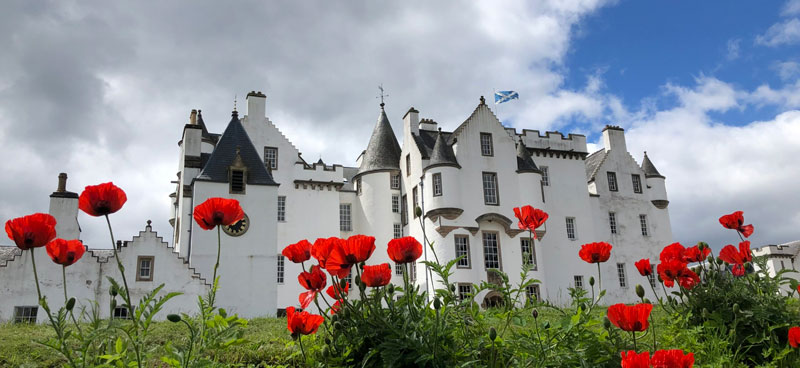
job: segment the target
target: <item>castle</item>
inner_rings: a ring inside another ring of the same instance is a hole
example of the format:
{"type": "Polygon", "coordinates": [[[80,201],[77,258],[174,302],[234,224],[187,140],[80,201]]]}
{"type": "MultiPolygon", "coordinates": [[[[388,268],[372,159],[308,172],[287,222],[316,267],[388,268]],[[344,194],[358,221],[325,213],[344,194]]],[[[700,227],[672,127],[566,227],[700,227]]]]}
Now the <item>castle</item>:
{"type": "MultiPolygon", "coordinates": [[[[467,119],[451,131],[442,130],[434,120],[422,118],[413,106],[404,115],[401,147],[381,103],[377,121],[365,150],[357,157],[355,167],[307,161],[266,115],[266,96],[259,91],[247,94],[247,114],[240,118],[235,110],[223,134],[208,132],[201,111],[193,111],[183,129],[170,223],[173,236],[167,240],[157,234],[149,222],[137,236],[117,244],[134,299],[164,282],[164,292],[177,291],[184,293],[169,302],[163,314],[196,311],[197,296],[208,292],[217,246],[216,231],[202,231],[192,220],[192,208],[213,196],[239,199],[247,216],[241,222],[223,229],[219,305],[244,317],[274,315],[289,306],[297,306],[302,287],[295,281],[301,266],[287,261],[279,254],[285,246],[303,239],[361,234],[376,236],[377,249],[368,264],[391,262],[385,250],[389,239],[405,236],[427,237],[441,262],[461,257],[452,276],[460,296],[472,298],[485,307],[501,302],[497,293],[487,289],[473,296],[473,285],[497,277],[488,269],[502,269],[515,283],[525,262],[531,265],[530,277],[539,281],[526,290],[526,298],[542,298],[558,304],[569,301],[569,287],[589,288],[589,278],[597,273],[596,265],[584,263],[577,254],[581,244],[603,240],[614,244],[611,259],[602,265],[602,286],[608,290],[604,303],[635,301],[634,285],[643,282],[633,263],[641,258],[656,258],[661,248],[672,241],[665,180],[645,153],[641,166],[627,150],[623,128],[608,126],[602,131],[603,148],[590,155],[584,135],[514,129],[503,126],[482,97],[467,119]],[[546,224],[538,229],[536,241],[518,229],[512,208],[530,204],[550,213],[546,224]]],[[[38,311],[29,255],[11,246],[0,246],[0,320],[31,321],[47,318],[38,311]]],[[[107,276],[119,278],[112,250],[90,249],[82,260],[67,269],[71,296],[75,296],[82,307],[90,308],[88,300],[97,300],[100,315],[126,319],[126,309],[106,310],[109,299],[107,276]]],[[[66,239],[80,238],[77,194],[67,191],[66,175],[61,175],[58,190],[51,195],[50,213],[58,219],[57,234],[66,239]]],[[[58,308],[61,292],[61,267],[43,264],[39,268],[41,285],[52,306],[58,308]]],[[[413,271],[415,282],[423,288],[441,287],[420,263],[413,271]]],[[[402,283],[402,273],[395,267],[395,284],[402,283]]],[[[423,257],[433,260],[430,248],[423,257]]]]}

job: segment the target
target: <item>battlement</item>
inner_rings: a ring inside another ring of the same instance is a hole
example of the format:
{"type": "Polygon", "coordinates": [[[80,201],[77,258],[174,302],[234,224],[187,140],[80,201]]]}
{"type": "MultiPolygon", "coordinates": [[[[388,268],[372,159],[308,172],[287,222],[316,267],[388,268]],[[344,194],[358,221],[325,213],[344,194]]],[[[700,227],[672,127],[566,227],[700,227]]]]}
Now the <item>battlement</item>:
{"type": "Polygon", "coordinates": [[[565,137],[563,133],[556,131],[546,131],[543,136],[539,130],[529,130],[525,129],[518,135],[527,148],[559,151],[563,151],[581,153],[588,153],[586,143],[586,136],[579,134],[569,134],[565,137]]]}

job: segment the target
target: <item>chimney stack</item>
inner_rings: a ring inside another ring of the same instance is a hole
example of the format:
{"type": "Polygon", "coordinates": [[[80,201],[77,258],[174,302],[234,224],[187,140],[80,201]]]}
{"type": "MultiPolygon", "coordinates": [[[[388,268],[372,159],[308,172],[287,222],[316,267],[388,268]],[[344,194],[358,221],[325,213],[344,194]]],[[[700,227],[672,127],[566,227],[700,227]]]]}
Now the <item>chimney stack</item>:
{"type": "Polygon", "coordinates": [[[194,125],[198,124],[197,123],[197,115],[198,111],[196,109],[192,109],[190,115],[190,120],[189,124],[194,125]]]}
{"type": "Polygon", "coordinates": [[[66,192],[66,188],[67,174],[65,173],[60,173],[58,177],[59,180],[58,185],[57,191],[58,193],[62,193],[66,192]]]}
{"type": "Polygon", "coordinates": [[[247,116],[251,119],[262,119],[266,117],[266,95],[259,91],[252,91],[247,94],[247,116]]]}
{"type": "Polygon", "coordinates": [[[80,235],[80,228],[77,221],[79,202],[79,194],[66,190],[67,173],[60,173],[58,176],[59,181],[57,190],[50,195],[50,199],[49,214],[56,218],[57,222],[56,227],[57,236],[66,239],[79,239],[80,235]]]}

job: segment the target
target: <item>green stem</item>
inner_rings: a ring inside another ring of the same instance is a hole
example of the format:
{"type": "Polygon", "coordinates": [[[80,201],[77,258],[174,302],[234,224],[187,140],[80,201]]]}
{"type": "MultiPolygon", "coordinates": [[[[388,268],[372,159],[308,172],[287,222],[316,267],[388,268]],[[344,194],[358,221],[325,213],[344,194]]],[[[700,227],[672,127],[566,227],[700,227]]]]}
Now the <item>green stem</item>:
{"type": "MultiPolygon", "coordinates": [[[[600,267],[600,263],[599,262],[595,264],[597,264],[598,274],[598,292],[599,294],[602,290],[601,271],[600,267]]],[[[599,296],[598,299],[599,301],[599,296]]]]}
{"type": "Polygon", "coordinates": [[[638,351],[636,342],[636,338],[635,331],[631,331],[633,339],[634,351],[638,353],[638,351]]]}
{"type": "Polygon", "coordinates": [[[53,328],[57,334],[58,339],[62,346],[62,354],[67,358],[73,368],[77,366],[74,362],[71,354],[68,349],[61,330],[56,322],[53,318],[48,307],[46,302],[43,298],[41,294],[35,262],[35,255],[34,250],[35,249],[31,248],[31,259],[33,268],[34,276],[36,284],[39,303],[47,314],[51,324],[53,328]]]}
{"type": "Polygon", "coordinates": [[[126,304],[134,328],[134,332],[137,337],[137,340],[132,340],[137,360],[137,367],[142,368],[141,355],[138,341],[138,320],[135,316],[133,306],[131,302],[130,292],[122,263],[119,256],[115,239],[108,215],[105,215],[112,243],[112,248],[114,252],[114,256],[123,281],[124,289],[125,289],[122,295],[126,304]]]}
{"type": "MultiPolygon", "coordinates": [[[[66,274],[65,272],[66,266],[62,265],[62,277],[63,281],[62,283],[64,291],[65,305],[66,306],[69,300],[68,297],[66,283],[66,274]]],[[[82,331],[80,327],[77,322],[72,309],[70,309],[69,312],[72,320],[80,335],[82,336],[82,331]]],[[[74,309],[74,304],[73,307],[74,309]]]]}
{"type": "Polygon", "coordinates": [[[303,366],[306,366],[307,364],[307,357],[305,353],[302,341],[302,335],[300,335],[298,339],[301,350],[303,357],[303,366]]]}
{"type": "Polygon", "coordinates": [[[217,225],[218,235],[218,245],[216,261],[213,272],[212,284],[212,288],[209,301],[210,307],[214,306],[217,288],[218,286],[217,273],[220,262],[221,244],[221,227],[217,225]]]}
{"type": "Polygon", "coordinates": [[[31,248],[30,251],[33,269],[35,280],[38,298],[38,299],[41,304],[42,296],[39,284],[38,276],[35,263],[35,259],[34,248],[31,248]]]}

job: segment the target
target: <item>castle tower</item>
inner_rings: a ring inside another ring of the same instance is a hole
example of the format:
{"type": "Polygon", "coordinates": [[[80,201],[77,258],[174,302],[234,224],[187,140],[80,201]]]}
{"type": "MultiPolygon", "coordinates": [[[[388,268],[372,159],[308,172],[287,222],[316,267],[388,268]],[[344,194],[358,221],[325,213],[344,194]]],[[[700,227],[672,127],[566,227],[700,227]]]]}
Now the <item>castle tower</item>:
{"type": "Polygon", "coordinates": [[[649,189],[648,194],[652,202],[658,209],[665,209],[669,203],[667,196],[664,176],[660,174],[645,152],[641,167],[645,174],[645,181],[649,189]]]}

